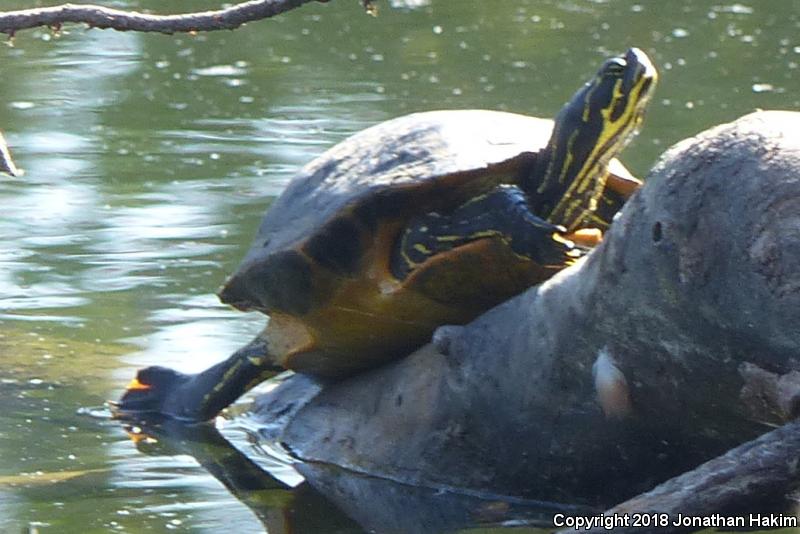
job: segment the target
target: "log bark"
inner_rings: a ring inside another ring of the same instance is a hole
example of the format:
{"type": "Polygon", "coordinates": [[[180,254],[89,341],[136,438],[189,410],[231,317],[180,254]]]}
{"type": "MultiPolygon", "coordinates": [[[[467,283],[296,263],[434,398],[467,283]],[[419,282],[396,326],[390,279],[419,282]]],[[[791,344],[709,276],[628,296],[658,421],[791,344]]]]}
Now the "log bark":
{"type": "MultiPolygon", "coordinates": [[[[37,27],[48,27],[59,28],[65,23],[83,23],[93,28],[123,31],[156,32],[168,34],[183,32],[194,32],[236,29],[246,23],[272,17],[299,7],[312,1],[326,2],[330,0],[252,0],[219,10],[181,14],[159,15],[129,11],[88,4],[62,4],[57,6],[0,12],[0,32],[13,36],[17,31],[37,27]]],[[[370,0],[363,3],[368,12],[375,12],[370,0]]]]}
{"type": "Polygon", "coordinates": [[[792,377],[800,367],[800,143],[800,113],[759,112],[711,130],[671,148],[651,172],[644,187],[631,198],[601,246],[578,265],[490,311],[465,327],[447,327],[437,332],[434,343],[395,363],[326,387],[297,387],[308,378],[290,380],[256,405],[256,413],[265,420],[283,418],[264,433],[287,444],[299,458],[429,487],[465,487],[544,500],[610,506],[647,490],[761,434],[795,414],[798,396],[792,377]]]}

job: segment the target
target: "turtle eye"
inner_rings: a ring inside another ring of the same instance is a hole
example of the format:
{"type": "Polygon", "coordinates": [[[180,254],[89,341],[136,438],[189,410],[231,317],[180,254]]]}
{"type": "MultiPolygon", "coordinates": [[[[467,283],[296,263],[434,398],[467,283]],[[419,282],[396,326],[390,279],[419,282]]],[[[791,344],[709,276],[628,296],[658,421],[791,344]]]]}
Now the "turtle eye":
{"type": "Polygon", "coordinates": [[[623,73],[626,66],[626,62],[624,58],[620,57],[615,57],[607,60],[604,65],[602,69],[606,75],[619,75],[623,73]]]}

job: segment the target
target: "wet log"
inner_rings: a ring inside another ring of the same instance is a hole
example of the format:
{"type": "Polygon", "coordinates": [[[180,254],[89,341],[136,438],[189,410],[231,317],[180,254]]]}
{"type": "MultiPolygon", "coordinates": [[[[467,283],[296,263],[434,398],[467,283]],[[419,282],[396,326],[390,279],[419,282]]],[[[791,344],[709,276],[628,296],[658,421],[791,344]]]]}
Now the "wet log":
{"type": "Polygon", "coordinates": [[[427,487],[461,487],[544,500],[609,506],[630,498],[758,436],[797,413],[800,330],[800,140],[800,112],[758,112],[703,133],[668,150],[649,175],[643,188],[631,198],[601,245],[581,263],[493,309],[466,326],[440,328],[433,342],[401,361],[325,387],[309,387],[307,377],[292,378],[256,404],[256,414],[275,423],[264,433],[285,443],[299,458],[427,487]]]}

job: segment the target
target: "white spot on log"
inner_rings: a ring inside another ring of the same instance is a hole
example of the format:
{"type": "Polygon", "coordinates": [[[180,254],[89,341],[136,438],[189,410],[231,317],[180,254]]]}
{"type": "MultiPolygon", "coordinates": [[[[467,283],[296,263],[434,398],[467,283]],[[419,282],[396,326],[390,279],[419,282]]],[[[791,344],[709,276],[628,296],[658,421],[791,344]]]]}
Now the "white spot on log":
{"type": "Polygon", "coordinates": [[[625,376],[617,366],[608,348],[604,347],[598,351],[597,358],[592,367],[597,400],[607,418],[622,418],[630,414],[632,410],[629,392],[629,387],[625,376]]]}

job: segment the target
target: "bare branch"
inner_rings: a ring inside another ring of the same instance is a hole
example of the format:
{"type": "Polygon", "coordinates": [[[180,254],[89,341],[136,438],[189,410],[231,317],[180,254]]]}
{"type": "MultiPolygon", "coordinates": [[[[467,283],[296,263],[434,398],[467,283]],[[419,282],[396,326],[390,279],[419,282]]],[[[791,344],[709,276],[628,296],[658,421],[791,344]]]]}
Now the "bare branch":
{"type": "Polygon", "coordinates": [[[5,173],[14,176],[20,176],[21,173],[12,160],[10,152],[5,141],[4,136],[0,132],[0,173],[5,173]]]}
{"type": "Polygon", "coordinates": [[[20,30],[43,26],[59,28],[63,23],[84,23],[94,28],[124,31],[157,32],[168,34],[180,32],[195,32],[234,29],[248,22],[269,18],[291,10],[311,1],[326,2],[330,0],[252,0],[220,10],[168,15],[157,15],[126,11],[94,5],[63,4],[59,6],[0,12],[0,32],[11,35],[20,30]]]}

